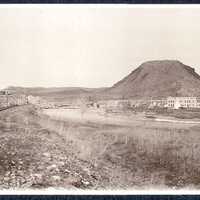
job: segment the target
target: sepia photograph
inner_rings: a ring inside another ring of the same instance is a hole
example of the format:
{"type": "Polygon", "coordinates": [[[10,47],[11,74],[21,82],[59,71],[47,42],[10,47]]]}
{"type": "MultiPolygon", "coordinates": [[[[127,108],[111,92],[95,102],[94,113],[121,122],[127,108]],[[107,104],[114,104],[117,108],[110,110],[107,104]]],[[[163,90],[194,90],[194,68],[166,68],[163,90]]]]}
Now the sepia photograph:
{"type": "Polygon", "coordinates": [[[200,191],[200,23],[200,6],[185,6],[99,5],[0,5],[0,12],[0,164],[0,191],[25,191],[29,190],[38,191],[53,190],[66,191],[122,191],[127,192],[157,190],[177,191],[181,190],[200,191]]]}

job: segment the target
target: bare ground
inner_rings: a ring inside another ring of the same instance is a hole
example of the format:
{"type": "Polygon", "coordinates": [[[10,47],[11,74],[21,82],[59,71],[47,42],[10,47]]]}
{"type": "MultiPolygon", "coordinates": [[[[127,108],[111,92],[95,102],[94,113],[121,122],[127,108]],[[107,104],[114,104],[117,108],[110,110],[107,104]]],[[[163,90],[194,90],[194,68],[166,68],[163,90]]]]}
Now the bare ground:
{"type": "Polygon", "coordinates": [[[24,106],[2,111],[0,117],[0,140],[1,144],[0,149],[0,187],[5,189],[12,188],[35,188],[58,187],[64,187],[68,189],[91,187],[91,182],[95,185],[96,174],[92,172],[92,165],[77,158],[73,151],[73,147],[70,141],[68,141],[60,135],[56,131],[50,130],[40,124],[42,121],[44,125],[45,120],[39,115],[33,106],[24,106]]]}
{"type": "Polygon", "coordinates": [[[186,187],[199,188],[200,180],[200,137],[199,133],[200,129],[200,125],[186,125],[175,124],[171,125],[166,123],[147,121],[135,121],[130,125],[93,122],[85,120],[81,121],[67,119],[63,121],[45,116],[33,106],[22,106],[0,112],[0,140],[1,144],[0,149],[0,182],[1,188],[34,188],[63,187],[67,189],[81,188],[82,189],[123,189],[151,187],[156,188],[160,187],[179,188],[186,187]]]}

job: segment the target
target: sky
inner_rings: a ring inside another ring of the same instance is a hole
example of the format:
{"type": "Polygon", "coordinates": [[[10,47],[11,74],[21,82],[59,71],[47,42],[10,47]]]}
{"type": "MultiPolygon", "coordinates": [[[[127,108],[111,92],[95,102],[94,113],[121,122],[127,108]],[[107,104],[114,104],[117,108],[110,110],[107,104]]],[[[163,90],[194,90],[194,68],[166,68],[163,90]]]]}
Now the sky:
{"type": "Polygon", "coordinates": [[[164,7],[152,6],[148,7],[136,6],[91,6],[87,5],[55,6],[11,6],[0,6],[0,67],[1,71],[0,76],[0,89],[9,86],[40,87],[108,87],[112,85],[123,78],[145,61],[154,60],[171,59],[180,61],[187,65],[194,67],[196,72],[200,73],[200,7],[164,7]]]}

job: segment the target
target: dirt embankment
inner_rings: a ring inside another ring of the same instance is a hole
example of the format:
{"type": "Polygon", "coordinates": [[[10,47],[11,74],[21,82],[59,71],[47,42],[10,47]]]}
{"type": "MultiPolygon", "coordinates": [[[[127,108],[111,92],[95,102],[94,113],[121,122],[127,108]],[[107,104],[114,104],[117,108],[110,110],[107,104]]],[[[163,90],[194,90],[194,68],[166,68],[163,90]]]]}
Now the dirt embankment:
{"type": "Polygon", "coordinates": [[[46,117],[39,115],[37,109],[33,106],[28,105],[24,106],[13,108],[1,112],[0,119],[0,144],[1,142],[0,151],[0,188],[36,188],[59,187],[63,187],[67,189],[82,188],[89,188],[95,185],[98,175],[95,174],[92,169],[93,166],[76,158],[76,156],[73,152],[73,145],[62,136],[58,134],[58,131],[55,131],[48,127],[48,123],[51,124],[46,117]]]}
{"type": "Polygon", "coordinates": [[[188,186],[199,188],[200,184],[200,172],[199,168],[200,162],[199,156],[200,148],[199,146],[200,138],[199,132],[200,128],[198,125],[192,126],[185,125],[180,127],[178,124],[169,125],[161,122],[154,123],[150,122],[134,123],[130,126],[126,125],[101,123],[85,121],[75,121],[69,119],[65,121],[52,119],[43,115],[32,106],[28,105],[26,106],[18,107],[1,112],[0,119],[0,184],[0,188],[34,188],[61,187],[67,189],[81,188],[84,189],[128,189],[148,187],[157,188],[161,186],[170,188],[174,187],[179,188],[188,186]]]}

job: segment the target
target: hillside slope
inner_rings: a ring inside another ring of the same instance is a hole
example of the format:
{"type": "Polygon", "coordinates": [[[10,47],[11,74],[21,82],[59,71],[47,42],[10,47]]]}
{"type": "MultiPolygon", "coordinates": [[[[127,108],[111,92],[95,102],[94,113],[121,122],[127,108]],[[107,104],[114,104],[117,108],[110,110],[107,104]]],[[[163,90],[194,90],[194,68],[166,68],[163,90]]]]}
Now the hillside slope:
{"type": "Polygon", "coordinates": [[[149,61],[142,64],[130,74],[126,77],[112,86],[104,92],[113,96],[134,97],[132,98],[154,97],[177,96],[195,96],[200,95],[200,76],[195,72],[193,68],[189,67],[178,61],[174,60],[164,60],[160,61],[149,61]]]}
{"type": "Polygon", "coordinates": [[[106,88],[92,88],[72,87],[51,87],[47,88],[41,87],[16,87],[12,86],[7,88],[6,89],[11,92],[9,93],[22,94],[31,95],[35,96],[39,96],[49,101],[58,102],[62,102],[71,101],[77,99],[83,98],[96,97],[96,93],[98,93],[105,89],[106,88]]]}

